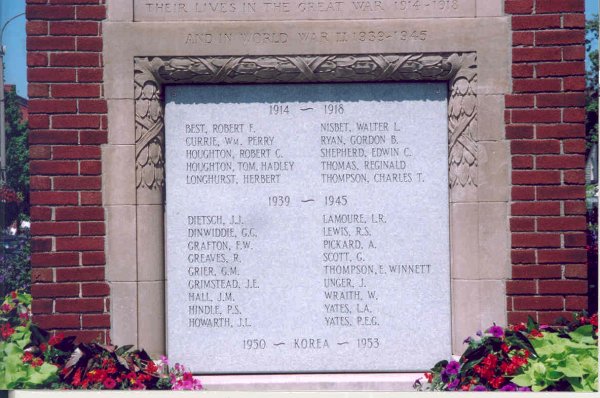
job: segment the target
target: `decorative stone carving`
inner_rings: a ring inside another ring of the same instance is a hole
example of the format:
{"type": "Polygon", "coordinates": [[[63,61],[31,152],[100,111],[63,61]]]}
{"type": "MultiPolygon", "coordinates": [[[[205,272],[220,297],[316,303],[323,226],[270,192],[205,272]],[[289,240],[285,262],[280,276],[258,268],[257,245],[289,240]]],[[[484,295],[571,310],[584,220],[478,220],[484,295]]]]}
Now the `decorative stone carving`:
{"type": "Polygon", "coordinates": [[[299,56],[190,57],[135,57],[136,185],[138,189],[160,190],[164,189],[164,105],[162,87],[166,84],[266,83],[362,82],[367,81],[448,81],[450,95],[448,109],[449,147],[449,185],[453,188],[477,184],[477,146],[475,140],[477,113],[476,86],[477,82],[476,53],[443,53],[439,54],[377,54],[355,55],[299,56]]]}
{"type": "Polygon", "coordinates": [[[453,65],[460,65],[449,82],[448,124],[449,134],[449,183],[451,188],[458,187],[464,187],[470,185],[477,186],[477,144],[475,140],[477,129],[477,98],[475,89],[477,84],[476,53],[463,54],[459,63],[451,61],[453,65]]]}

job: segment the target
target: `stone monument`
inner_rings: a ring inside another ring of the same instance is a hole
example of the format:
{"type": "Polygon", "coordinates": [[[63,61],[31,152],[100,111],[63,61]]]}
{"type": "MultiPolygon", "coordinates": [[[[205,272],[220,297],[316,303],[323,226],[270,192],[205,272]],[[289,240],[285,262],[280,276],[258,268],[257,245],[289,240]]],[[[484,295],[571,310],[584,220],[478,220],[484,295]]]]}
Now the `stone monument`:
{"type": "Polygon", "coordinates": [[[191,366],[208,389],[409,389],[417,374],[448,355],[463,352],[463,338],[493,323],[521,322],[530,315],[543,323],[587,306],[587,277],[585,241],[583,1],[502,0],[172,1],[121,0],[33,3],[27,6],[32,188],[33,288],[35,322],[89,340],[138,345],[155,355],[166,354],[191,366]]]}

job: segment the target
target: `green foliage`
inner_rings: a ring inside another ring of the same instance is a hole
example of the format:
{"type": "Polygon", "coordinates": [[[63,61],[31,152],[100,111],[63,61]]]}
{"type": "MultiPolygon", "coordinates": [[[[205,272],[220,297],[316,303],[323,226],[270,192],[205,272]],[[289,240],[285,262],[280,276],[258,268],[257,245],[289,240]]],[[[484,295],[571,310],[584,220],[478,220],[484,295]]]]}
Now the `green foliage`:
{"type": "Polygon", "coordinates": [[[75,336],[66,337],[61,333],[50,337],[49,333],[30,322],[32,296],[15,290],[8,295],[0,306],[0,390],[33,388],[128,390],[156,389],[165,390],[201,390],[203,385],[185,367],[177,363],[172,369],[166,357],[161,357],[161,362],[155,362],[143,349],[133,349],[132,345],[119,347],[94,343],[83,343],[75,344],[75,336]]]}
{"type": "Polygon", "coordinates": [[[1,332],[0,345],[0,390],[4,390],[28,388],[40,388],[49,386],[52,382],[58,379],[57,367],[45,362],[34,354],[40,350],[34,342],[40,338],[41,333],[29,320],[29,307],[31,303],[31,295],[15,292],[6,298],[2,305],[0,315],[1,332]]]}
{"type": "Polygon", "coordinates": [[[28,216],[29,212],[29,164],[28,131],[27,124],[22,122],[22,115],[18,105],[16,92],[13,90],[6,93],[5,100],[5,122],[6,144],[6,153],[7,157],[6,162],[6,185],[14,189],[20,195],[22,195],[21,208],[22,218],[28,216]]]}
{"type": "Polygon", "coordinates": [[[0,254],[0,298],[11,291],[18,290],[25,292],[30,292],[31,276],[30,255],[31,251],[29,235],[25,234],[13,236],[5,233],[1,233],[0,237],[4,246],[4,250],[0,254]]]}
{"type": "Polygon", "coordinates": [[[512,379],[513,383],[522,386],[528,386],[534,391],[554,390],[582,392],[598,391],[598,343],[592,325],[584,325],[566,334],[547,332],[542,333],[542,337],[531,339],[531,343],[535,349],[536,354],[523,369],[521,374],[512,379]]]}
{"type": "Polygon", "coordinates": [[[63,389],[171,389],[171,383],[168,366],[159,367],[144,350],[132,350],[133,346],[110,346],[93,343],[89,344],[85,343],[74,344],[75,337],[61,338],[55,343],[50,342],[51,347],[46,354],[46,358],[60,368],[60,381],[52,386],[63,389]]]}
{"type": "Polygon", "coordinates": [[[589,59],[589,67],[586,73],[586,125],[588,148],[593,143],[598,143],[598,82],[599,76],[598,51],[597,44],[599,36],[598,27],[599,23],[598,19],[598,15],[594,15],[591,19],[586,22],[586,48],[589,59]]]}
{"type": "MultiPolygon", "coordinates": [[[[419,390],[444,391],[517,391],[518,389],[511,381],[511,377],[515,374],[527,363],[528,359],[533,352],[533,348],[527,337],[529,333],[534,331],[534,326],[528,329],[524,326],[505,328],[494,325],[484,333],[478,332],[479,339],[469,338],[464,341],[468,347],[458,361],[440,361],[428,372],[424,375],[429,383],[425,386],[418,380],[413,387],[419,390]]],[[[527,387],[521,391],[530,391],[527,387]]]]}
{"type": "Polygon", "coordinates": [[[530,317],[527,324],[521,323],[504,328],[494,325],[484,332],[477,332],[478,338],[468,338],[464,341],[468,347],[458,361],[440,361],[420,379],[415,382],[414,387],[418,390],[449,391],[538,391],[546,390],[561,391],[598,391],[598,342],[597,338],[598,314],[589,315],[585,312],[574,313],[573,320],[559,319],[556,326],[539,325],[530,317]]]}

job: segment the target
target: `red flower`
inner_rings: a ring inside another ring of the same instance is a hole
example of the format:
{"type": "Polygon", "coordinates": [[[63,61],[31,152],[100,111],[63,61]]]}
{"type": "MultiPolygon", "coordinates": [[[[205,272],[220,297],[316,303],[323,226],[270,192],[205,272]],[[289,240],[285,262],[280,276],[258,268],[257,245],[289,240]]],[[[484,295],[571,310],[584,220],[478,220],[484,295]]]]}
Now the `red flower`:
{"type": "Polygon", "coordinates": [[[131,384],[135,383],[136,377],[136,376],[135,372],[129,372],[126,376],[126,377],[131,383],[131,384]]]}
{"type": "Polygon", "coordinates": [[[53,336],[49,339],[48,343],[50,346],[54,346],[58,344],[64,339],[64,334],[62,333],[60,333],[53,336]]]}
{"type": "Polygon", "coordinates": [[[103,381],[106,377],[106,373],[104,370],[100,369],[95,369],[88,372],[87,377],[88,378],[90,382],[95,383],[103,382],[103,381]]]}
{"type": "Polygon", "coordinates": [[[519,366],[516,365],[516,364],[509,362],[503,362],[502,364],[501,362],[500,368],[503,374],[510,375],[514,374],[519,366]]]}
{"type": "Polygon", "coordinates": [[[76,371],[71,384],[76,387],[78,387],[81,383],[81,369],[77,369],[77,371],[76,371]]]}
{"type": "Polygon", "coordinates": [[[471,385],[469,384],[465,384],[467,385],[463,385],[461,388],[462,391],[469,391],[471,385]]]}
{"type": "Polygon", "coordinates": [[[515,325],[511,325],[510,328],[511,330],[516,331],[521,331],[526,330],[526,326],[522,323],[515,325]]]}
{"type": "Polygon", "coordinates": [[[528,361],[527,357],[522,357],[518,355],[516,355],[511,358],[511,363],[517,368],[522,366],[528,363],[528,361]]]}
{"type": "MultiPolygon", "coordinates": [[[[484,364],[484,366],[476,365],[473,368],[474,371],[481,376],[481,378],[485,379],[489,379],[493,377],[496,364],[492,367],[489,366],[484,364]]],[[[485,362],[485,360],[481,362],[485,362]]]]}
{"type": "Polygon", "coordinates": [[[45,352],[46,351],[48,347],[45,343],[41,343],[39,347],[41,352],[45,352]]]}
{"type": "Polygon", "coordinates": [[[429,383],[431,383],[433,378],[433,374],[429,372],[426,372],[424,375],[428,382],[429,383]]]}
{"type": "Polygon", "coordinates": [[[596,313],[592,315],[590,319],[590,324],[597,328],[598,326],[598,314],[596,313]]]}
{"type": "Polygon", "coordinates": [[[37,357],[33,359],[31,363],[31,366],[35,368],[41,366],[43,364],[43,360],[41,358],[37,357]]]}
{"type": "Polygon", "coordinates": [[[13,334],[15,333],[15,330],[9,325],[11,324],[6,323],[0,328],[0,332],[2,336],[2,338],[6,340],[7,339],[13,334]]]}
{"type": "Polygon", "coordinates": [[[0,308],[3,312],[9,312],[14,308],[9,304],[4,302],[0,308]]]}
{"type": "Polygon", "coordinates": [[[491,386],[495,389],[497,389],[505,382],[505,378],[501,377],[496,377],[494,378],[493,378],[489,381],[491,386]]]}
{"type": "Polygon", "coordinates": [[[134,384],[132,385],[131,389],[134,390],[145,390],[145,385],[140,380],[136,380],[134,384]]]}
{"type": "Polygon", "coordinates": [[[508,353],[510,350],[509,346],[504,343],[501,346],[502,351],[506,353],[508,353]]]}
{"type": "Polygon", "coordinates": [[[115,388],[117,384],[115,380],[111,378],[106,378],[103,382],[104,387],[111,390],[115,388]]]}
{"type": "Polygon", "coordinates": [[[146,371],[150,373],[155,373],[157,370],[158,372],[158,367],[153,361],[149,361],[147,365],[146,371]]]}
{"type": "Polygon", "coordinates": [[[30,352],[26,352],[23,354],[22,361],[24,363],[28,363],[32,361],[33,357],[33,356],[30,352]]]}
{"type": "Polygon", "coordinates": [[[10,294],[12,299],[16,299],[17,298],[17,294],[16,291],[12,291],[10,294]]]}
{"type": "Polygon", "coordinates": [[[530,333],[529,337],[543,337],[542,333],[537,330],[538,329],[533,329],[530,333]]]}
{"type": "Polygon", "coordinates": [[[495,368],[497,364],[498,360],[498,358],[496,355],[492,354],[488,354],[486,357],[482,362],[484,365],[490,368],[495,368]]]}

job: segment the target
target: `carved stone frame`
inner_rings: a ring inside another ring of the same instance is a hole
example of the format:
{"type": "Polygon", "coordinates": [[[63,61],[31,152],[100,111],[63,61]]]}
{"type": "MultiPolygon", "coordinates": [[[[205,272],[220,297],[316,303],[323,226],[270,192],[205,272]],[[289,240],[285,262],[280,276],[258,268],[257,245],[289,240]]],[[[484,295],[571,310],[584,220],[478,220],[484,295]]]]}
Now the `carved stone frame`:
{"type": "Polygon", "coordinates": [[[138,195],[146,195],[148,190],[162,194],[164,187],[164,94],[162,87],[168,84],[298,83],[314,83],[388,81],[447,81],[449,86],[448,123],[449,131],[449,183],[451,189],[468,186],[476,186],[477,150],[475,135],[477,120],[477,66],[476,52],[459,53],[417,54],[376,54],[309,56],[168,57],[138,57],[134,58],[135,88],[136,167],[136,186],[138,195]]]}
{"type": "MultiPolygon", "coordinates": [[[[138,333],[138,344],[149,348],[153,355],[165,350],[164,267],[164,93],[163,86],[171,84],[302,83],[358,82],[446,81],[448,85],[448,165],[451,213],[450,228],[451,251],[455,249],[456,241],[461,249],[451,253],[453,352],[459,352],[463,337],[481,327],[473,327],[472,312],[481,311],[483,318],[504,322],[499,313],[505,317],[503,283],[499,286],[504,271],[485,269],[485,264],[478,264],[478,257],[463,248],[478,250],[478,237],[489,232],[480,219],[492,209],[498,225],[507,225],[506,216],[499,212],[505,205],[486,196],[479,200],[481,165],[489,161],[489,146],[478,144],[478,143],[477,52],[387,53],[340,55],[200,56],[134,57],[135,171],[135,197],[134,214],[127,213],[135,218],[136,249],[132,250],[136,269],[129,271],[127,279],[108,279],[115,281],[135,281],[131,291],[131,283],[117,283],[116,299],[111,300],[113,307],[133,298],[137,311],[136,325],[123,324],[123,315],[116,316],[122,321],[117,325],[113,314],[113,331],[118,330],[112,340],[118,343],[127,338],[128,331],[138,333]],[[142,334],[148,328],[152,328],[152,337],[148,333],[142,334]]],[[[213,388],[277,388],[294,389],[330,388],[331,384],[345,388],[397,389],[410,386],[414,378],[408,375],[404,381],[399,374],[369,375],[291,375],[289,380],[282,380],[282,374],[276,382],[267,375],[263,384],[255,375],[251,380],[240,376],[210,376],[202,379],[213,388]]],[[[118,307],[118,314],[131,314],[131,310],[118,307]]],[[[109,270],[123,267],[125,261],[121,261],[109,270]]],[[[119,219],[117,211],[113,221],[109,220],[109,227],[119,219]]],[[[486,165],[483,177],[490,173],[486,165]]]]}

